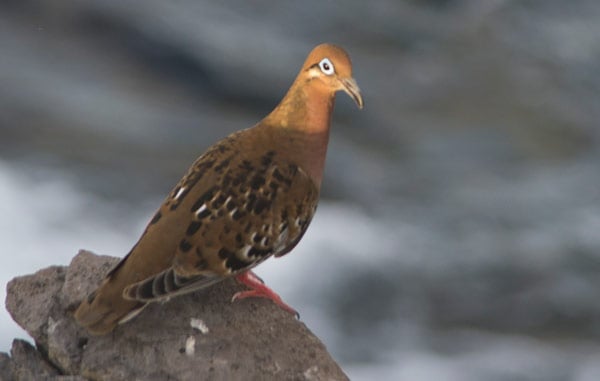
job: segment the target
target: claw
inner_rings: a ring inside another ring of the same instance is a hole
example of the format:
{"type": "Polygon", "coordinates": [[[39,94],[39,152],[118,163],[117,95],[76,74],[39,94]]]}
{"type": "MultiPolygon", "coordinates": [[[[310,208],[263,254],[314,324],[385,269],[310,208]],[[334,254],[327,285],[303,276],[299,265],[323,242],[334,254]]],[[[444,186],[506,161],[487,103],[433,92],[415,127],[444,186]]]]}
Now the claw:
{"type": "Polygon", "coordinates": [[[261,297],[270,299],[282,309],[294,315],[295,315],[298,320],[300,316],[296,310],[284,302],[278,294],[265,285],[263,280],[251,271],[250,270],[236,276],[236,280],[250,288],[250,290],[237,292],[232,297],[232,302],[236,300],[252,297],[261,297]]]}

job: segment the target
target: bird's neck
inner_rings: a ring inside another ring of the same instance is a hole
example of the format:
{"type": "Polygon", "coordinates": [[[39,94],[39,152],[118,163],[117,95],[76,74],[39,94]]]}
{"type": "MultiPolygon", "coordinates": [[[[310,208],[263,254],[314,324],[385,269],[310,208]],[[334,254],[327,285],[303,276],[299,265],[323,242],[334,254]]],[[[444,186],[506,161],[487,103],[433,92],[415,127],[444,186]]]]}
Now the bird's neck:
{"type": "Polygon", "coordinates": [[[304,169],[315,182],[316,186],[320,189],[330,131],[331,117],[334,105],[334,94],[315,82],[301,82],[297,79],[281,102],[265,119],[262,123],[271,129],[272,136],[277,138],[277,143],[282,151],[298,162],[299,166],[304,169]]]}

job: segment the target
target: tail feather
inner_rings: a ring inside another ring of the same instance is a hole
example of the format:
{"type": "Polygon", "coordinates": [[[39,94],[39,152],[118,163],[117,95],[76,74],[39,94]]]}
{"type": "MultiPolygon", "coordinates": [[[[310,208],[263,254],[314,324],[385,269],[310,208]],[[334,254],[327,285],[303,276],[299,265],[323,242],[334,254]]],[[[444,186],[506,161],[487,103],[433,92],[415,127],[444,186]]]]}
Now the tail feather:
{"type": "Polygon", "coordinates": [[[146,304],[141,304],[141,306],[137,308],[132,310],[123,317],[118,321],[118,324],[123,324],[129,321],[135,317],[145,309],[148,305],[148,303],[144,303],[146,304]]]}
{"type": "Polygon", "coordinates": [[[148,303],[165,300],[173,296],[184,294],[207,287],[225,278],[214,274],[196,275],[189,277],[180,276],[171,268],[133,284],[127,284],[128,277],[121,274],[124,261],[127,257],[109,273],[99,288],[82,301],[74,315],[79,324],[95,335],[103,335],[113,330],[117,325],[125,322],[136,316],[148,303]]]}
{"type": "Polygon", "coordinates": [[[188,277],[179,276],[171,267],[161,273],[126,287],[123,293],[124,298],[129,300],[147,303],[159,301],[198,290],[207,287],[224,279],[225,278],[215,275],[199,275],[188,277]]]}
{"type": "Polygon", "coordinates": [[[88,329],[89,332],[95,335],[102,335],[111,331],[121,322],[128,317],[132,317],[145,307],[145,303],[123,299],[120,294],[118,298],[113,297],[114,293],[120,291],[119,289],[115,290],[110,287],[110,282],[106,282],[97,290],[93,292],[86,298],[81,303],[75,312],[74,317],[80,325],[88,329]]]}

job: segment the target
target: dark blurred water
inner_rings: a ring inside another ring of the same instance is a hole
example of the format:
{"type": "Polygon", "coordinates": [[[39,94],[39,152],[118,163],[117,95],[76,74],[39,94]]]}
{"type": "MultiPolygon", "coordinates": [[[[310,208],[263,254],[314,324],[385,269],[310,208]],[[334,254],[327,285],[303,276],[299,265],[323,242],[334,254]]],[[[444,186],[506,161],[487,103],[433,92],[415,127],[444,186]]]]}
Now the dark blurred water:
{"type": "MultiPolygon", "coordinates": [[[[25,2],[7,1],[0,8],[0,208],[6,218],[1,222],[2,282],[51,264],[66,264],[81,246],[104,254],[123,255],[136,240],[148,218],[195,157],[217,139],[256,122],[279,101],[311,47],[323,41],[336,42],[350,51],[367,106],[360,113],[344,95],[338,99],[324,185],[324,200],[304,241],[292,255],[263,264],[257,271],[299,311],[307,325],[317,333],[353,379],[428,380],[596,380],[600,378],[600,307],[597,296],[600,285],[600,28],[600,3],[593,1],[523,1],[495,0],[299,2],[236,1],[221,5],[198,1],[25,2]]],[[[1,314],[0,350],[6,350],[17,330],[6,313],[1,314]]]]}

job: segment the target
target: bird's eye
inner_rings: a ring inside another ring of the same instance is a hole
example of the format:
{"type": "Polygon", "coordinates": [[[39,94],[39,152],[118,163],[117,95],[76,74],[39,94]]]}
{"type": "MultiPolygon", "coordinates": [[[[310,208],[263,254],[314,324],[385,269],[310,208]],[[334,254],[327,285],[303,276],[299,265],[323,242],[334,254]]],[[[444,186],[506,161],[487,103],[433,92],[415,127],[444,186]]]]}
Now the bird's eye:
{"type": "Polygon", "coordinates": [[[322,72],[327,75],[331,75],[335,72],[334,67],[330,60],[328,58],[324,58],[319,62],[319,66],[322,72]]]}

